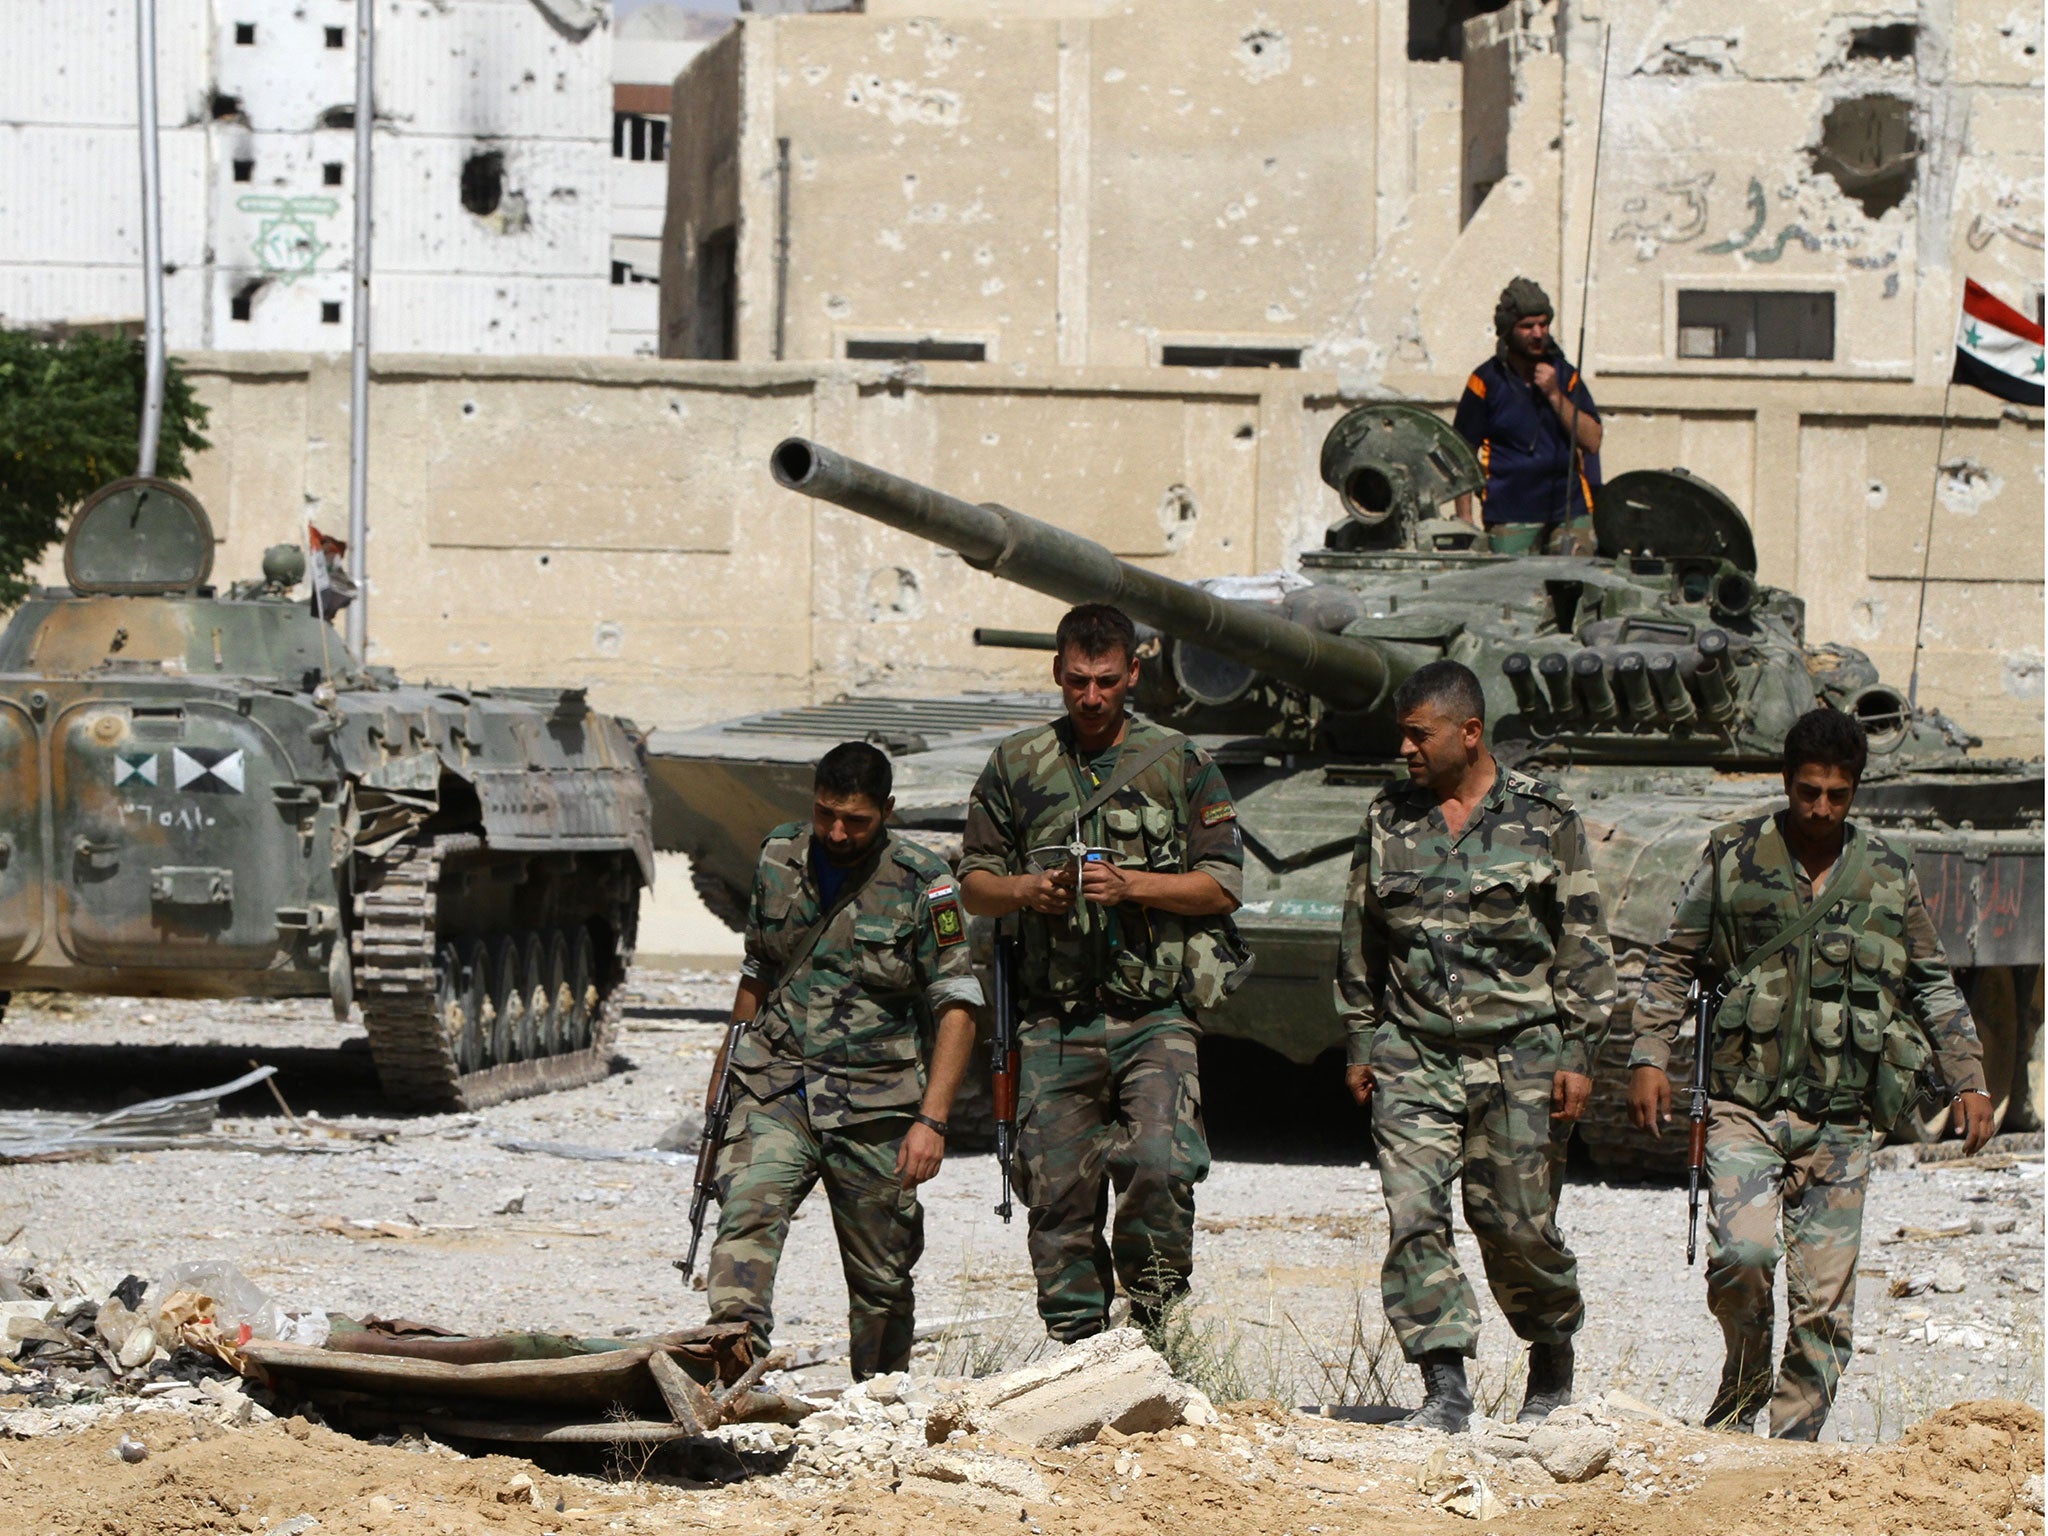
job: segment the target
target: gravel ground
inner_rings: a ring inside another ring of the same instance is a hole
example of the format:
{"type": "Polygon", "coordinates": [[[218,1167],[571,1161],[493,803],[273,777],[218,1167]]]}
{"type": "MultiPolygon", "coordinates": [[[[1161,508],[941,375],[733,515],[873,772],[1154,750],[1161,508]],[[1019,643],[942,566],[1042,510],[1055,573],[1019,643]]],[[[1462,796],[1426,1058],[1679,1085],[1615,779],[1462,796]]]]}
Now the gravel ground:
{"type": "MultiPolygon", "coordinates": [[[[684,1246],[691,1160],[584,1161],[501,1149],[512,1138],[621,1150],[645,1149],[703,1094],[733,978],[668,974],[636,981],[614,1076],[595,1086],[460,1116],[396,1116],[380,1104],[359,1029],[334,1024],[323,1005],[21,998],[0,1026],[0,1111],[97,1110],[232,1079],[254,1058],[280,1066],[277,1084],[298,1116],[373,1139],[317,1137],[334,1155],[178,1150],[91,1161],[0,1167],[0,1236],[42,1255],[145,1275],[184,1260],[227,1258],[286,1303],[424,1319],[452,1328],[634,1333],[701,1321],[704,1305],[670,1266],[684,1246]]],[[[1219,1397],[1376,1401],[1376,1379],[1411,1401],[1417,1388],[1382,1335],[1376,1281],[1386,1230],[1377,1174],[1366,1160],[1361,1124],[1334,1112],[1319,1080],[1246,1070],[1240,1054],[1212,1062],[1207,1082],[1218,1160],[1199,1196],[1197,1308],[1183,1330],[1183,1370],[1219,1397]]],[[[1872,1179],[1858,1292],[1858,1353],[1827,1437],[1887,1440],[1944,1403],[1995,1396],[2042,1404],[2043,1168],[2038,1158],[1880,1168],[1872,1179]]],[[[1677,1416],[1697,1416],[1719,1370],[1719,1337],[1683,1259],[1684,1197],[1676,1188],[1608,1181],[1574,1170],[1561,1219],[1579,1256],[1589,1320],[1580,1338],[1581,1391],[1624,1391],[1677,1416]]],[[[991,1211],[996,1184],[986,1155],[958,1154],[926,1190],[927,1252],[920,1270],[920,1324],[977,1319],[924,1345],[926,1366],[959,1373],[1021,1360],[1038,1342],[1021,1217],[1006,1229],[991,1211]]],[[[821,1345],[843,1336],[845,1297],[821,1196],[795,1222],[778,1284],[778,1342],[821,1345]]],[[[1478,1379],[1481,1401],[1518,1391],[1514,1341],[1488,1300],[1478,1379]]],[[[221,1130],[286,1143],[293,1139],[276,1104],[261,1086],[229,1100],[221,1130]]],[[[1467,1273],[1481,1273],[1469,1234],[1460,1237],[1467,1273]]],[[[806,1373],[813,1386],[833,1379],[826,1365],[806,1373]]]]}

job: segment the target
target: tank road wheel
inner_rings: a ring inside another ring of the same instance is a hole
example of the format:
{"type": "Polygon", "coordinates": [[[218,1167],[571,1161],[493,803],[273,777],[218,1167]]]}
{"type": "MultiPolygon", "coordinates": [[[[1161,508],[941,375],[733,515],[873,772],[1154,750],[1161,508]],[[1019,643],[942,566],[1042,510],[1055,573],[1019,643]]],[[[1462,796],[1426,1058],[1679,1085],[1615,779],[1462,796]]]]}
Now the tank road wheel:
{"type": "Polygon", "coordinates": [[[565,982],[571,1001],[565,1024],[570,1050],[581,1050],[591,1045],[593,1025],[599,1004],[596,980],[595,950],[587,927],[579,926],[568,937],[565,982]]]}
{"type": "MultiPolygon", "coordinates": [[[[1987,1091],[1992,1101],[1994,1130],[2002,1128],[2013,1108],[2016,1093],[2024,1101],[2029,1085],[2021,1078],[2029,1042],[2022,1039],[2022,1014],[2038,1019],[2038,1008],[2023,1011],[2014,967],[1994,966],[1958,971],[1957,976],[1978,1032],[1987,1091]]],[[[1952,1106],[1944,1104],[1930,1112],[1924,1107],[1902,1120],[1892,1133],[1893,1141],[1936,1142],[1946,1138],[1952,1117],[1952,1106]]]]}
{"type": "Polygon", "coordinates": [[[519,948],[510,937],[498,936],[487,941],[488,951],[487,986],[494,1017],[492,1035],[494,1064],[508,1064],[522,1059],[526,993],[521,985],[519,948]]]}
{"type": "Polygon", "coordinates": [[[516,937],[521,953],[521,971],[525,1002],[525,1028],[528,1059],[537,1059],[554,1053],[552,996],[546,980],[546,952],[544,935],[529,930],[516,937]]]}
{"type": "Polygon", "coordinates": [[[542,1047],[548,1054],[561,1054],[575,1048],[570,1023],[572,1000],[567,984],[569,944],[566,935],[559,929],[548,929],[541,934],[543,961],[541,969],[547,1027],[542,1047]]]}
{"type": "MultiPolygon", "coordinates": [[[[630,938],[618,940],[616,961],[597,950],[597,933],[631,935],[635,907],[592,913],[565,928],[460,938],[444,936],[443,925],[475,930],[463,909],[496,856],[475,834],[457,833],[360,861],[349,940],[364,1023],[383,1089],[396,1102],[427,1111],[471,1110],[522,1096],[597,1082],[609,1073],[609,1027],[617,1002],[614,982],[631,958],[630,938]]],[[[579,890],[572,860],[542,865],[543,894],[579,890]]],[[[619,887],[632,883],[624,867],[610,872],[619,887]]]]}
{"type": "Polygon", "coordinates": [[[464,1074],[479,1070],[485,1065],[482,1035],[476,1002],[471,947],[466,941],[452,941],[441,945],[437,957],[437,1010],[444,1035],[448,1041],[458,1068],[464,1074]]]}

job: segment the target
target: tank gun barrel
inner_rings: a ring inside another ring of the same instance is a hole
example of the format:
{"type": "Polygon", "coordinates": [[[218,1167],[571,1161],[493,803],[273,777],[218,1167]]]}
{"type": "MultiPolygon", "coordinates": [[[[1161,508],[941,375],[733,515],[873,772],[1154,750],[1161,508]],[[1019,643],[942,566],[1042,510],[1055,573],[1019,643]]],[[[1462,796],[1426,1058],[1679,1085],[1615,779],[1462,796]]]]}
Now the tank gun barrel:
{"type": "Polygon", "coordinates": [[[1367,710],[1382,704],[1407,668],[1396,656],[1371,644],[1280,616],[1263,608],[1222,598],[1119,559],[1095,542],[1008,508],[972,504],[839,454],[807,439],[792,437],[779,444],[770,458],[773,476],[784,488],[824,500],[954,550],[980,570],[1065,601],[1114,603],[1136,621],[1276,679],[1306,689],[1341,709],[1367,710]]]}

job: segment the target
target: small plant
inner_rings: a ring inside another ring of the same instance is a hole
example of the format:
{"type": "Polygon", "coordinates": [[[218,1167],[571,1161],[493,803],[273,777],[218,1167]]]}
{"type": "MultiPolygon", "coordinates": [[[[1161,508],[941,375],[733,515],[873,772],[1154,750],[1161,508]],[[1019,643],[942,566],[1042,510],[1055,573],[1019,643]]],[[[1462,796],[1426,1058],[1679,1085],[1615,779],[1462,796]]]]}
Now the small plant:
{"type": "Polygon", "coordinates": [[[1189,1292],[1173,1293],[1178,1277],[1156,1262],[1148,1269],[1146,1291],[1152,1296],[1169,1295],[1170,1300],[1148,1307],[1150,1318],[1135,1310],[1131,1321],[1166,1361],[1173,1376],[1219,1403],[1253,1400],[1289,1401],[1299,1389],[1288,1365],[1277,1320],[1244,1319],[1245,1324],[1264,1330],[1256,1343],[1225,1315],[1204,1315],[1189,1292]]]}
{"type": "Polygon", "coordinates": [[[1369,1330],[1366,1319],[1366,1298],[1354,1293],[1350,1335],[1342,1356],[1321,1354],[1290,1316],[1288,1322],[1306,1348],[1318,1373],[1321,1403],[1331,1406],[1414,1406],[1405,1399],[1407,1384],[1406,1362],[1391,1326],[1381,1312],[1369,1330]]]}

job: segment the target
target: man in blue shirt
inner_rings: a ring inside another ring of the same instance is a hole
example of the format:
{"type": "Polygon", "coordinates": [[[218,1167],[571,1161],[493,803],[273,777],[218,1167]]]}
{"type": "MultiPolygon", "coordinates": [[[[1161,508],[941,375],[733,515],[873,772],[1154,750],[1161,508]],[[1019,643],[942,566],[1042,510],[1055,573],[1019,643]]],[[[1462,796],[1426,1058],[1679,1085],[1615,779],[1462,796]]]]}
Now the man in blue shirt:
{"type": "MultiPolygon", "coordinates": [[[[1539,284],[1518,276],[1503,290],[1495,311],[1496,354],[1472,373],[1457,407],[1453,426],[1476,450],[1485,473],[1481,514],[1495,553],[1591,553],[1590,504],[1601,481],[1598,454],[1603,435],[1597,407],[1581,378],[1550,336],[1554,308],[1539,284]]],[[[1459,514],[1470,518],[1467,498],[1459,498],[1459,514]]]]}

